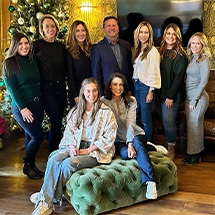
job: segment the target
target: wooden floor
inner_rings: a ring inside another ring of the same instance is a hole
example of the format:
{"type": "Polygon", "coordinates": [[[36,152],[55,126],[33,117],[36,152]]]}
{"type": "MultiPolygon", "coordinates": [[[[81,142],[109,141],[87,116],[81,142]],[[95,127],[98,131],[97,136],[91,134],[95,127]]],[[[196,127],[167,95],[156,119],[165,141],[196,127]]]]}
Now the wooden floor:
{"type": "MultiPolygon", "coordinates": [[[[182,158],[186,155],[186,143],[181,143],[178,140],[176,156],[175,162],[178,169],[178,191],[177,193],[161,197],[153,201],[145,201],[139,204],[105,213],[106,214],[125,215],[144,214],[146,215],[151,214],[155,215],[182,214],[188,215],[215,214],[215,144],[206,144],[206,149],[201,163],[194,166],[183,166],[181,163],[182,158]]],[[[22,133],[17,131],[10,136],[6,136],[3,140],[4,146],[0,151],[0,215],[26,215],[31,214],[34,206],[29,199],[30,195],[35,192],[40,190],[43,179],[39,180],[31,180],[22,174],[22,157],[24,156],[23,145],[24,139],[22,133]]],[[[47,142],[44,142],[37,157],[37,164],[40,169],[45,169],[45,165],[47,158],[47,142]]],[[[71,205],[64,201],[63,206],[56,206],[56,211],[52,214],[71,215],[75,215],[77,214],[71,205]]],[[[165,145],[165,143],[163,135],[156,135],[153,143],[165,145]]]]}

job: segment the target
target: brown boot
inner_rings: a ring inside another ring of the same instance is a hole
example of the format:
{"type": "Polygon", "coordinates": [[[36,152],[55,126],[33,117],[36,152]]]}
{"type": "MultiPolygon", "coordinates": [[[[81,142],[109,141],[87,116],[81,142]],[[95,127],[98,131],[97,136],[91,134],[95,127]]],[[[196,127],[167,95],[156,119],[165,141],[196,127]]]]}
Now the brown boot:
{"type": "Polygon", "coordinates": [[[173,145],[168,144],[168,150],[167,157],[168,157],[172,160],[176,159],[175,158],[175,146],[173,145]]]}

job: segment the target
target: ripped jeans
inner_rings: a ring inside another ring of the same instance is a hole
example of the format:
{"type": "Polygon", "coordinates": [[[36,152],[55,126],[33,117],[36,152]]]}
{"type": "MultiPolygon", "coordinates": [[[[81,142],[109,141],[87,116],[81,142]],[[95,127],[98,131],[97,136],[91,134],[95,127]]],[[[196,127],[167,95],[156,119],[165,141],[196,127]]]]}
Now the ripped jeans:
{"type": "MultiPolygon", "coordinates": [[[[89,155],[84,155],[80,156],[70,157],[68,148],[61,148],[49,158],[47,164],[44,179],[44,181],[38,197],[38,201],[45,201],[48,205],[52,205],[53,204],[53,200],[54,198],[58,201],[62,199],[63,190],[67,181],[68,181],[73,173],[77,170],[83,168],[89,168],[95,166],[99,164],[96,159],[97,158],[94,158],[89,155]]],[[[86,148],[81,144],[81,148],[86,148]]]]}

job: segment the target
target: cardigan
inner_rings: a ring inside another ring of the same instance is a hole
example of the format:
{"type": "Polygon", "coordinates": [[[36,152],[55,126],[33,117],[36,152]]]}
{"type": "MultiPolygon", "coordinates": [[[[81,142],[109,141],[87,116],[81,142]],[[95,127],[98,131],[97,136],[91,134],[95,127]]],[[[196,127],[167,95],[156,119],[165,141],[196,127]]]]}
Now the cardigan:
{"type": "MultiPolygon", "coordinates": [[[[90,156],[96,158],[99,163],[110,163],[115,152],[114,142],[116,137],[117,125],[117,123],[113,113],[110,108],[105,105],[106,104],[101,104],[101,106],[96,115],[95,118],[94,122],[92,124],[92,130],[91,145],[95,145],[100,149],[90,153],[90,156]]],[[[73,145],[77,148],[81,147],[80,146],[82,136],[83,124],[83,119],[79,127],[74,126],[74,120],[76,116],[76,112],[74,108],[73,107],[69,113],[68,112],[67,119],[67,124],[64,132],[63,137],[59,145],[59,148],[64,148],[64,147],[68,148],[69,145],[73,145]]]]}
{"type": "Polygon", "coordinates": [[[122,97],[120,104],[120,115],[118,112],[117,105],[113,98],[110,100],[103,97],[101,97],[101,101],[105,103],[108,107],[109,106],[114,113],[117,121],[118,126],[117,133],[116,141],[129,143],[127,142],[132,142],[134,138],[136,135],[145,134],[144,130],[136,124],[136,113],[137,103],[135,98],[133,97],[132,96],[133,102],[128,103],[131,106],[127,107],[125,105],[124,100],[122,97]]]}

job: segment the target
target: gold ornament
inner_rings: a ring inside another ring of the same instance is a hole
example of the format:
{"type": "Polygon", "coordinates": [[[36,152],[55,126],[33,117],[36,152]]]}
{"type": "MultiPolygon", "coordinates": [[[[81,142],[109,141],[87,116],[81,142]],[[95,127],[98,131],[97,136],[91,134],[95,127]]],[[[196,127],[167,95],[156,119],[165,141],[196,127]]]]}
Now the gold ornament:
{"type": "Polygon", "coordinates": [[[34,26],[30,26],[29,30],[31,33],[35,33],[36,31],[36,27],[34,26]]]}

